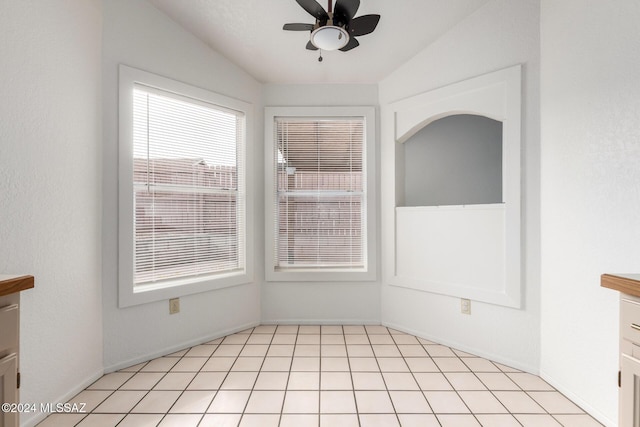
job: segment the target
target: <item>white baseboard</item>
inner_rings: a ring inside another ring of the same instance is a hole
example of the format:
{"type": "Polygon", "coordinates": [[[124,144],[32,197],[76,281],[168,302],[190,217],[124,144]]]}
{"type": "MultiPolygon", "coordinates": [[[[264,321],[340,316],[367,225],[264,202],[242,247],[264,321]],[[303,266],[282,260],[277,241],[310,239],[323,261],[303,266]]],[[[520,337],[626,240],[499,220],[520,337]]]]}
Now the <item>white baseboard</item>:
{"type": "Polygon", "coordinates": [[[382,325],[403,332],[434,342],[445,345],[449,347],[490,360],[526,372],[538,375],[539,371],[537,367],[501,356],[496,354],[486,352],[459,342],[454,341],[441,337],[428,334],[423,331],[405,327],[405,326],[387,322],[382,322],[382,325]]]}
{"type": "MultiPolygon", "coordinates": [[[[68,392],[56,399],[54,399],[49,403],[66,403],[75,396],[104,375],[104,370],[99,369],[75,386],[68,392]]],[[[50,414],[48,413],[34,412],[36,413],[29,413],[32,417],[24,419],[26,414],[20,414],[20,427],[33,427],[45,419],[50,414]]]]}
{"type": "Polygon", "coordinates": [[[612,420],[608,417],[578,396],[572,391],[556,380],[551,376],[546,374],[545,372],[541,372],[539,376],[543,379],[590,415],[598,421],[607,427],[618,427],[617,421],[612,420]]]}
{"type": "Polygon", "coordinates": [[[364,319],[263,319],[261,323],[263,325],[380,325],[380,319],[375,319],[366,320],[364,319]]]}
{"type": "Polygon", "coordinates": [[[197,345],[217,339],[237,332],[258,326],[261,322],[252,322],[230,329],[223,330],[197,338],[179,343],[141,356],[116,363],[105,367],[104,372],[109,373],[123,369],[141,363],[169,354],[197,345]]]}

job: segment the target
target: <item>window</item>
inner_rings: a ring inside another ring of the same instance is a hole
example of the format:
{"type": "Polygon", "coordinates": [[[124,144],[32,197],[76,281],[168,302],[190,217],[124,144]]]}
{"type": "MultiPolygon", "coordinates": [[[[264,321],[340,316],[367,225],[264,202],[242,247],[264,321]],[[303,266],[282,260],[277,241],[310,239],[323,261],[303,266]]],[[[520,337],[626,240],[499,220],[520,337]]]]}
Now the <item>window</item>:
{"type": "Polygon", "coordinates": [[[246,107],[237,101],[141,71],[121,66],[120,203],[120,305],[124,306],[182,295],[247,282],[247,229],[245,147],[246,107]]]}
{"type": "Polygon", "coordinates": [[[266,126],[267,130],[269,173],[267,193],[267,280],[307,280],[312,281],[373,280],[375,276],[374,214],[373,169],[373,141],[374,117],[373,108],[363,107],[300,108],[267,108],[266,126]]]}

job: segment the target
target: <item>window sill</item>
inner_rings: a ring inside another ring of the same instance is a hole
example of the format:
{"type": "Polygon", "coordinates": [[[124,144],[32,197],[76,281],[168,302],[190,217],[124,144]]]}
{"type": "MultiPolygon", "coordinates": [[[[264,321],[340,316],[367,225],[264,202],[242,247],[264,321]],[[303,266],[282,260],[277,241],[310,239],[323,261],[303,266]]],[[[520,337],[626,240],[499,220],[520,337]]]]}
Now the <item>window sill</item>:
{"type": "Polygon", "coordinates": [[[322,269],[303,268],[299,269],[274,270],[266,272],[266,282],[358,282],[375,281],[377,278],[375,271],[370,271],[363,269],[358,270],[350,269],[322,269]]]}

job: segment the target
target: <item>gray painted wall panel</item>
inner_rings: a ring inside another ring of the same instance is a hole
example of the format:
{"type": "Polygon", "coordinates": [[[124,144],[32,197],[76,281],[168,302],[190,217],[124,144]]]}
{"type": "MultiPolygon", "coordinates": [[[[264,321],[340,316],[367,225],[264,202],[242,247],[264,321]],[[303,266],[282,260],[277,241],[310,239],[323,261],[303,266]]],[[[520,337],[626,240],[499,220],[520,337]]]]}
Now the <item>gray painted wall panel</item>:
{"type": "Polygon", "coordinates": [[[440,119],[426,126],[404,143],[404,206],[427,206],[502,203],[502,123],[486,117],[471,115],[455,115],[440,119]]]}

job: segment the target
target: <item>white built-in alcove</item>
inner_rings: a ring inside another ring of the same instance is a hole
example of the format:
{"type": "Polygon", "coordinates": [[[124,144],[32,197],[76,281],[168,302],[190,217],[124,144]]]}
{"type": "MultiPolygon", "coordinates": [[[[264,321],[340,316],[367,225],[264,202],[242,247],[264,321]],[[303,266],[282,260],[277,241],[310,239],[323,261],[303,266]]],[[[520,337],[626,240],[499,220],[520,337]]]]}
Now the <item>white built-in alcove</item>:
{"type": "Polygon", "coordinates": [[[383,225],[386,237],[384,274],[387,284],[517,308],[521,306],[520,132],[521,100],[521,66],[514,66],[392,103],[382,114],[387,131],[382,143],[395,145],[383,157],[383,208],[386,212],[383,225]]]}

